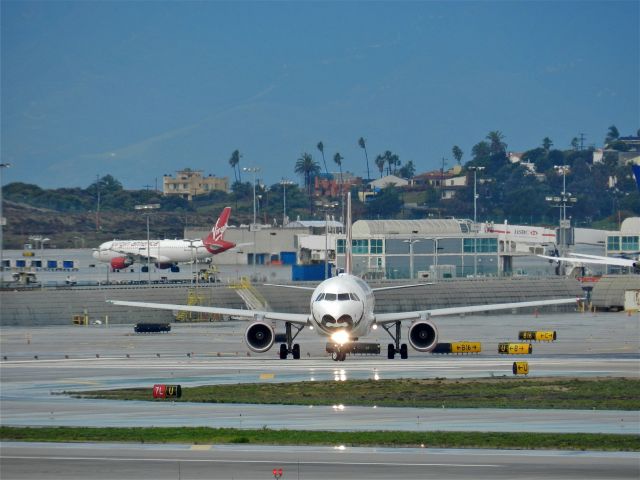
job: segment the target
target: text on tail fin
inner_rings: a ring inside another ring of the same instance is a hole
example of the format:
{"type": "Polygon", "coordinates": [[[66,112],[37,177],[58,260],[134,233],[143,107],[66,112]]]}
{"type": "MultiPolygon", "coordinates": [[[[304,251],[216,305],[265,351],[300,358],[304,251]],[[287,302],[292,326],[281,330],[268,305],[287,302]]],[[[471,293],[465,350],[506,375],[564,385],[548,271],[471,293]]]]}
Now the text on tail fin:
{"type": "Polygon", "coordinates": [[[228,220],[230,216],[231,211],[231,207],[225,207],[219,217],[216,223],[212,229],[210,236],[211,240],[216,241],[222,240],[228,225],[228,220]]]}

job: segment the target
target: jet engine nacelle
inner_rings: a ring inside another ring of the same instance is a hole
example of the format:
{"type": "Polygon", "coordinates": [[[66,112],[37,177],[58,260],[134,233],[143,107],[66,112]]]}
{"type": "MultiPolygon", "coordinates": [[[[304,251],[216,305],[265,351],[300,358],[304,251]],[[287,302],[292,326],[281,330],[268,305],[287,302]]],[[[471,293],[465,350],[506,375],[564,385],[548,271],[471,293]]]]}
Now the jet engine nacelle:
{"type": "Polygon", "coordinates": [[[124,269],[133,264],[133,260],[131,258],[127,257],[116,257],[111,259],[110,264],[112,269],[115,270],[119,270],[124,269]]]}
{"type": "Polygon", "coordinates": [[[161,269],[166,269],[171,268],[175,265],[172,263],[160,263],[156,262],[155,264],[156,268],[161,269]]]}
{"type": "Polygon", "coordinates": [[[432,322],[424,320],[414,322],[410,327],[408,335],[410,344],[415,350],[422,352],[430,352],[437,346],[438,334],[436,326],[432,322]]]}
{"type": "Polygon", "coordinates": [[[246,329],[245,336],[245,340],[250,349],[255,352],[260,353],[266,352],[273,346],[275,338],[275,332],[271,326],[263,322],[258,321],[253,323],[246,329]]]}

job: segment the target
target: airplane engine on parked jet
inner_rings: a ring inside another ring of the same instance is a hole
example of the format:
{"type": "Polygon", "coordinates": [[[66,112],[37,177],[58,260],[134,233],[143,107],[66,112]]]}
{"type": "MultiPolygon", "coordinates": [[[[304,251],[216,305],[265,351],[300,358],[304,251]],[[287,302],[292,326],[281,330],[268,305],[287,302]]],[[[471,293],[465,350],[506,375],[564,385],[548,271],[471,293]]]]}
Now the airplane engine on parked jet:
{"type": "Polygon", "coordinates": [[[166,269],[171,268],[175,265],[172,263],[155,263],[156,268],[161,269],[166,269]]]}
{"type": "Polygon", "coordinates": [[[430,352],[437,346],[438,334],[436,326],[429,321],[421,320],[422,321],[417,321],[412,324],[409,329],[409,342],[414,349],[421,352],[430,352]]]}
{"type": "Polygon", "coordinates": [[[275,338],[275,332],[271,326],[263,322],[253,322],[246,330],[245,335],[245,340],[250,349],[255,352],[260,353],[266,352],[273,346],[275,338]]]}
{"type": "Polygon", "coordinates": [[[111,259],[110,264],[112,269],[115,270],[119,270],[124,269],[128,267],[133,264],[133,260],[131,258],[127,257],[116,257],[111,259]]]}

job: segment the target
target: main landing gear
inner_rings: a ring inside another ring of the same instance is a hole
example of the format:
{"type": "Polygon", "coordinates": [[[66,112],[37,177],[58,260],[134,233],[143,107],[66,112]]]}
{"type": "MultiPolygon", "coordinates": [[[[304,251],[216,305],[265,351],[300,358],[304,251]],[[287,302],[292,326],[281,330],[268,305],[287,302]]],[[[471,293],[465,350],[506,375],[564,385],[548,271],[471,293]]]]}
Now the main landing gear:
{"type": "Polygon", "coordinates": [[[286,359],[290,353],[293,359],[300,359],[300,344],[293,344],[293,342],[298,335],[303,329],[303,326],[293,325],[297,330],[293,335],[292,329],[292,325],[290,322],[286,322],[285,325],[286,330],[285,334],[286,338],[286,343],[280,344],[279,355],[280,359],[286,359]]]}
{"type": "Polygon", "coordinates": [[[392,324],[395,325],[395,335],[391,331],[391,325],[382,325],[383,327],[391,337],[394,343],[389,343],[388,346],[387,353],[388,359],[394,359],[396,354],[399,353],[401,359],[408,359],[408,348],[406,343],[400,344],[401,338],[401,321],[397,321],[392,324]]]}

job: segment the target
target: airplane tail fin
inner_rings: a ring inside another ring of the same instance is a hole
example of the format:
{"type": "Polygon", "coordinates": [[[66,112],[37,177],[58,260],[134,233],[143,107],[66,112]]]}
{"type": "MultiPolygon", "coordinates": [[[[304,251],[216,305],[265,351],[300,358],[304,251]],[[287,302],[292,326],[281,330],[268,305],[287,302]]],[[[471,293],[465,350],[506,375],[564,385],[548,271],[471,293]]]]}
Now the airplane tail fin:
{"type": "Polygon", "coordinates": [[[634,164],[633,163],[632,168],[634,174],[638,189],[640,190],[640,165],[634,164]]]}
{"type": "Polygon", "coordinates": [[[352,274],[352,223],[351,200],[351,194],[350,190],[347,194],[346,219],[345,220],[346,233],[345,248],[345,274],[352,274]]]}
{"type": "Polygon", "coordinates": [[[226,250],[236,245],[232,243],[224,241],[224,234],[227,228],[231,211],[231,207],[225,207],[217,220],[210,233],[203,240],[204,246],[210,251],[212,251],[210,247],[216,247],[217,252],[226,250]]]}

